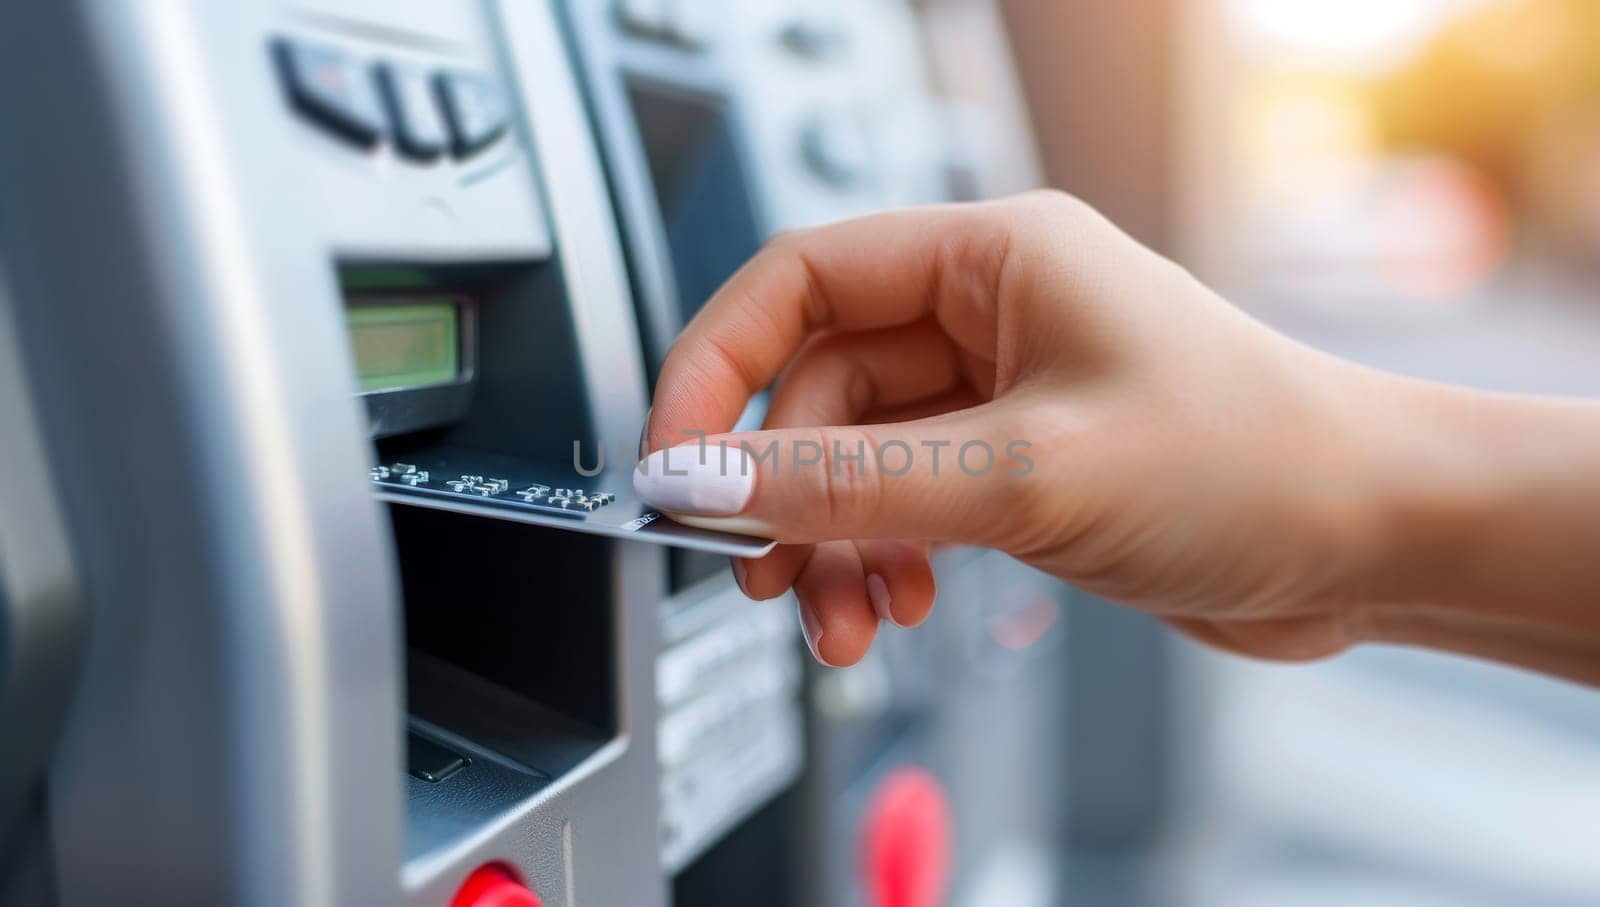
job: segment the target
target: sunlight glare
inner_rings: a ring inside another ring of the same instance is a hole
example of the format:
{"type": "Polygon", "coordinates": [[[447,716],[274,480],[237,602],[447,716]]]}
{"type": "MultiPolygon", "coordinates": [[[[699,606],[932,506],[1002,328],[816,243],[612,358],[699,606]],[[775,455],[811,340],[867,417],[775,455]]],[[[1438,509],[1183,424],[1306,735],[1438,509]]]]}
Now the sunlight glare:
{"type": "Polygon", "coordinates": [[[1316,61],[1363,69],[1384,69],[1398,64],[1446,18],[1481,3],[1485,0],[1228,0],[1230,18],[1241,36],[1273,53],[1293,52],[1306,55],[1316,61]]]}

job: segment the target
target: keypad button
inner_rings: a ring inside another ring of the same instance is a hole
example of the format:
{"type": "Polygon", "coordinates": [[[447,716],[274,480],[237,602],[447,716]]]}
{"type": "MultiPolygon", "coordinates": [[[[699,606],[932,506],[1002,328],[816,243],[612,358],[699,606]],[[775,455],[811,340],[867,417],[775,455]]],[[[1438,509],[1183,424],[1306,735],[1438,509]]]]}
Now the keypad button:
{"type": "Polygon", "coordinates": [[[849,50],[850,34],[843,28],[833,23],[817,19],[793,21],[779,32],[779,40],[789,52],[806,59],[820,60],[839,56],[849,50]]]}
{"type": "Polygon", "coordinates": [[[285,90],[292,105],[298,113],[335,135],[359,147],[370,148],[377,144],[382,134],[382,121],[374,84],[368,72],[349,55],[331,46],[298,40],[278,39],[272,44],[272,52],[285,90]]]}
{"type": "Polygon", "coordinates": [[[874,164],[874,153],[866,125],[847,113],[834,111],[816,114],[801,132],[801,150],[803,158],[811,172],[825,182],[842,187],[861,183],[871,174],[874,164]]]}
{"type": "Polygon", "coordinates": [[[435,89],[450,129],[452,153],[458,158],[463,158],[477,153],[495,142],[507,131],[510,119],[508,102],[503,87],[486,76],[468,73],[448,72],[435,75],[435,89]]]}
{"type": "Polygon", "coordinates": [[[444,153],[449,137],[426,73],[414,68],[385,62],[377,66],[375,73],[384,107],[388,115],[395,146],[405,156],[422,161],[432,160],[444,153]]]}

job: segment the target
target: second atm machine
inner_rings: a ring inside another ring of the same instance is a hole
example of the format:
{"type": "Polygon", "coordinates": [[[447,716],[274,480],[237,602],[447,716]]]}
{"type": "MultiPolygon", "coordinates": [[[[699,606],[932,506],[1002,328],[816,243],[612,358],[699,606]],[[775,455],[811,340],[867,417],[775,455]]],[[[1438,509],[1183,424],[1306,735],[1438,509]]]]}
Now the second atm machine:
{"type": "MultiPolygon", "coordinates": [[[[670,551],[669,595],[660,608],[663,648],[657,670],[662,769],[663,859],[679,903],[870,904],[860,865],[874,836],[898,836],[882,824],[905,820],[880,810],[885,791],[913,788],[932,798],[953,827],[954,858],[943,867],[952,904],[1011,896],[1019,904],[1059,901],[1064,803],[1060,784],[1066,729],[1063,706],[1064,588],[1000,556],[955,549],[939,556],[940,605],[928,625],[913,632],[884,628],[864,663],[845,671],[816,669],[800,643],[792,599],[751,605],[732,582],[724,558],[670,551]]],[[[914,7],[902,0],[847,2],[748,0],[683,3],[567,0],[563,7],[606,165],[651,372],[697,307],[772,233],[902,205],[954,199],[956,155],[928,82],[914,7]]],[[[758,398],[740,427],[758,427],[762,412],[758,398]]]]}

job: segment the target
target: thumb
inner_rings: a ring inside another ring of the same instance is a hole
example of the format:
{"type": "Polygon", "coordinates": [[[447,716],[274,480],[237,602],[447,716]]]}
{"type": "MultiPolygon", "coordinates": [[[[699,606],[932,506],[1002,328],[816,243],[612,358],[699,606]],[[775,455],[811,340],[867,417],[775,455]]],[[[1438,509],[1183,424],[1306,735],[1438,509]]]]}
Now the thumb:
{"type": "Polygon", "coordinates": [[[1001,547],[1019,506],[1039,490],[1029,487],[1034,464],[1032,446],[1025,436],[998,429],[1006,420],[993,418],[993,403],[938,418],[884,425],[800,428],[706,436],[703,440],[654,452],[639,463],[634,474],[635,488],[641,499],[691,525],[797,543],[866,538],[915,538],[1001,547]]]}

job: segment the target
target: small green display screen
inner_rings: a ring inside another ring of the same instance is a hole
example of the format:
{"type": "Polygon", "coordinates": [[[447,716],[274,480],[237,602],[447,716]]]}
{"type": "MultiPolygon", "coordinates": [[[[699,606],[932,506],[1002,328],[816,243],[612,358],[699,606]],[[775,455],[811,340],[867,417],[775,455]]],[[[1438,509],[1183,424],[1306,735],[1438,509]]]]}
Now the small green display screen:
{"type": "Polygon", "coordinates": [[[347,322],[362,392],[367,392],[445,384],[456,381],[460,371],[460,312],[457,303],[428,299],[388,303],[363,303],[347,307],[347,322]]]}

